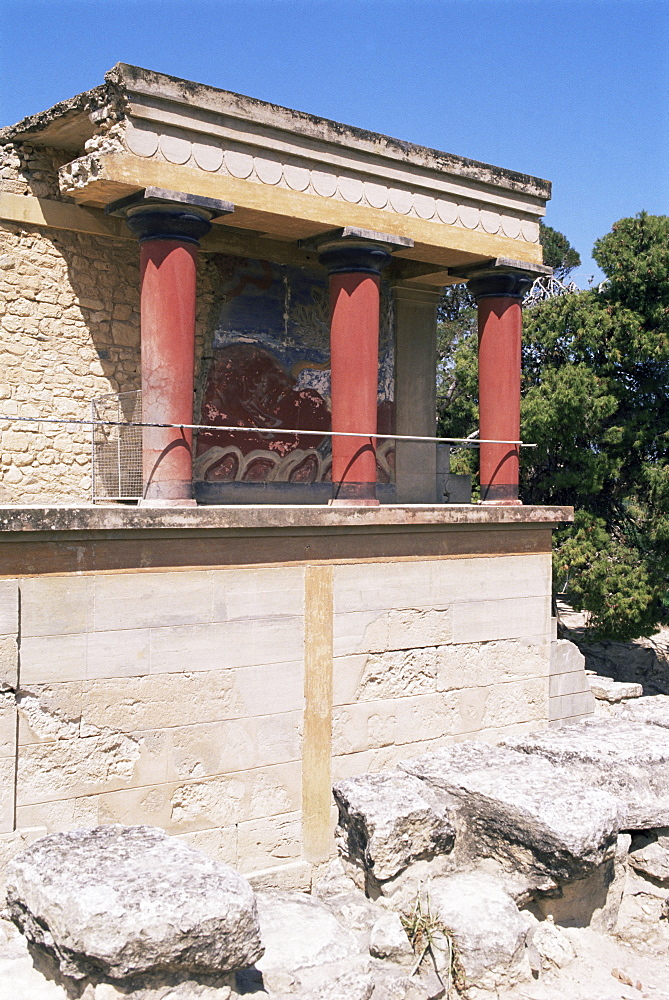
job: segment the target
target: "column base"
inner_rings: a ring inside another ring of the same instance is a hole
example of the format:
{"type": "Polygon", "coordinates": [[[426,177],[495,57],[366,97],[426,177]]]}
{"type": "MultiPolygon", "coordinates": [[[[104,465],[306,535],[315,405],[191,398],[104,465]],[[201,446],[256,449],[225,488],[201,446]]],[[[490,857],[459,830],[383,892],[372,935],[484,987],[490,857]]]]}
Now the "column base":
{"type": "Polygon", "coordinates": [[[197,507],[197,500],[190,498],[174,499],[144,498],[139,501],[138,506],[144,508],[154,508],[197,507]]]}
{"type": "Polygon", "coordinates": [[[328,500],[328,506],[363,506],[374,507],[380,505],[380,500],[373,498],[337,498],[328,500]]]}

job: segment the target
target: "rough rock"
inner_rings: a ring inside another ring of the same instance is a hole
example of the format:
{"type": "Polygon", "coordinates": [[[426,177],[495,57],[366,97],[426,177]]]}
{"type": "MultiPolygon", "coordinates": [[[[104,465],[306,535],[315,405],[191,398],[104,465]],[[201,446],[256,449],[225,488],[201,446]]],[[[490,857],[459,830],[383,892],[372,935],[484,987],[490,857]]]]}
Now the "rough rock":
{"type": "Polygon", "coordinates": [[[381,882],[392,878],[414,861],[450,852],[454,844],[455,830],[448,809],[424,783],[405,773],[392,772],[384,774],[367,774],[339,782],[332,788],[339,810],[339,823],[336,836],[342,852],[381,882]]]}
{"type": "Polygon", "coordinates": [[[363,974],[347,973],[323,988],[317,994],[314,1000],[369,1000],[375,990],[372,974],[363,974]]]}
{"type": "Polygon", "coordinates": [[[662,886],[669,888],[669,829],[665,828],[645,835],[638,835],[634,838],[628,860],[632,868],[640,874],[653,880],[662,886]]]}
{"type": "Polygon", "coordinates": [[[574,780],[579,779],[593,790],[601,789],[616,797],[620,804],[620,829],[649,829],[669,824],[669,732],[660,726],[614,719],[594,718],[575,724],[509,741],[506,746],[525,753],[534,759],[540,757],[554,764],[563,765],[574,780]]]}
{"type": "Polygon", "coordinates": [[[621,707],[618,713],[618,719],[654,724],[669,729],[669,695],[656,695],[652,696],[645,696],[621,707]]]}
{"type": "Polygon", "coordinates": [[[265,950],[263,957],[255,964],[270,992],[274,983],[277,991],[287,975],[295,979],[300,987],[319,989],[340,973],[342,964],[350,973],[365,974],[369,971],[369,954],[363,954],[357,936],[341,924],[325,904],[306,895],[276,891],[257,893],[257,902],[261,937],[265,950]]]}
{"type": "Polygon", "coordinates": [[[262,954],[254,894],[248,882],[228,866],[218,863],[153,827],[112,825],[50,835],[41,839],[13,859],[8,870],[7,899],[11,918],[32,943],[52,954],[65,976],[121,979],[145,973],[163,971],[203,973],[220,973],[252,965],[262,954]]]}
{"type": "Polygon", "coordinates": [[[459,800],[458,822],[464,822],[467,831],[461,838],[472,856],[491,854],[517,868],[560,880],[584,877],[612,854],[618,827],[618,805],[613,797],[574,778],[567,768],[557,767],[537,756],[529,758],[520,752],[470,740],[400,764],[402,769],[459,800]]]}
{"type": "Polygon", "coordinates": [[[588,678],[590,689],[597,700],[613,703],[618,703],[633,699],[637,699],[643,695],[643,687],[640,683],[616,681],[611,678],[595,674],[589,674],[588,678]]]}
{"type": "Polygon", "coordinates": [[[398,914],[392,911],[387,911],[380,916],[371,929],[370,944],[370,955],[380,959],[384,959],[401,964],[414,964],[414,953],[398,914]]]}
{"type": "MultiPolygon", "coordinates": [[[[546,971],[552,968],[563,968],[572,962],[576,957],[573,945],[563,930],[556,926],[550,918],[542,921],[534,919],[528,932],[526,943],[530,952],[535,951],[538,961],[536,971],[546,971]]],[[[522,915],[527,920],[527,913],[522,915]]]]}
{"type": "Polygon", "coordinates": [[[617,936],[638,950],[665,955],[669,952],[669,893],[667,889],[655,885],[650,881],[630,872],[618,915],[615,930],[617,936]]]}
{"type": "Polygon", "coordinates": [[[515,904],[493,878],[475,873],[461,873],[449,877],[436,879],[431,883],[429,896],[431,913],[451,936],[466,985],[475,985],[480,989],[492,991],[504,986],[509,987],[530,978],[531,972],[525,949],[527,926],[515,904]]]}

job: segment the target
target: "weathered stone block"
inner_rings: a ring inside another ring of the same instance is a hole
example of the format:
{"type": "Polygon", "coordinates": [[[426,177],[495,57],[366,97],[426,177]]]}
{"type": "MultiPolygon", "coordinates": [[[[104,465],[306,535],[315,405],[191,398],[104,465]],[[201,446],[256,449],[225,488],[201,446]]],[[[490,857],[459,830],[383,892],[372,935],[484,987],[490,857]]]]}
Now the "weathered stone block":
{"type": "Polygon", "coordinates": [[[453,847],[455,830],[448,810],[429,787],[417,779],[401,772],[385,774],[367,774],[336,783],[332,789],[340,812],[336,836],[341,849],[347,856],[380,882],[392,878],[413,862],[449,852],[453,847]]]}
{"type": "Polygon", "coordinates": [[[302,830],[300,813],[288,813],[282,815],[251,820],[240,823],[238,829],[238,846],[239,870],[243,872],[251,872],[277,866],[282,863],[301,859],[301,838],[302,830]]]}
{"type": "Polygon", "coordinates": [[[302,657],[304,644],[303,622],[301,618],[280,618],[273,619],[257,619],[227,623],[200,624],[151,629],[151,673],[183,671],[185,664],[192,670],[209,670],[300,661],[302,657]]]}
{"type": "Polygon", "coordinates": [[[419,778],[435,789],[455,798],[460,804],[458,814],[469,831],[463,841],[468,850],[492,855],[523,870],[541,872],[561,880],[583,877],[611,855],[619,827],[619,805],[614,797],[577,779],[567,767],[557,767],[538,757],[524,759],[519,752],[482,743],[463,742],[399,764],[400,769],[419,778]]]}
{"type": "Polygon", "coordinates": [[[146,629],[129,629],[125,630],[92,632],[87,636],[86,679],[111,677],[136,676],[147,675],[150,671],[150,631],[146,629]]]}
{"type": "Polygon", "coordinates": [[[618,714],[619,718],[631,721],[649,723],[669,729],[669,695],[656,695],[654,696],[643,696],[621,707],[618,714]]]}
{"type": "Polygon", "coordinates": [[[573,777],[595,790],[602,789],[618,801],[621,814],[621,829],[647,829],[669,825],[669,733],[663,727],[615,719],[595,718],[548,733],[537,734],[508,743],[514,750],[523,752],[534,759],[539,757],[565,768],[573,777]]]}
{"type": "Polygon", "coordinates": [[[510,598],[484,601],[480,600],[454,604],[452,609],[453,621],[452,642],[461,643],[550,635],[550,596],[542,597],[510,598]]]}
{"type": "Polygon", "coordinates": [[[56,636],[89,632],[93,630],[94,593],[95,583],[93,578],[88,576],[43,576],[23,579],[20,584],[21,594],[21,637],[56,636]]]}
{"type": "Polygon", "coordinates": [[[17,580],[0,580],[0,635],[15,635],[18,630],[19,589],[17,580]]]}
{"type": "Polygon", "coordinates": [[[213,583],[210,571],[193,571],[154,573],[125,573],[96,576],[95,581],[95,630],[100,631],[113,631],[117,629],[129,629],[212,622],[213,583]]]}
{"type": "Polygon", "coordinates": [[[435,693],[436,689],[436,648],[432,646],[427,648],[405,649],[389,652],[368,654],[362,673],[355,695],[355,700],[372,701],[435,693]]]}
{"type": "Polygon", "coordinates": [[[14,828],[15,788],[15,776],[16,760],[14,756],[0,757],[0,833],[10,833],[14,828]]]}
{"type": "Polygon", "coordinates": [[[304,567],[255,568],[249,569],[216,570],[212,572],[213,592],[213,621],[231,621],[236,619],[263,618],[278,616],[301,616],[304,612],[304,567]]]}
{"type": "Polygon", "coordinates": [[[12,635],[0,636],[0,692],[4,690],[16,690],[18,682],[18,648],[17,639],[12,635]]]}
{"type": "Polygon", "coordinates": [[[251,966],[262,954],[254,895],[249,883],[230,868],[212,860],[154,828],[109,826],[52,835],[36,842],[9,864],[7,898],[12,919],[35,945],[53,954],[65,976],[123,979],[137,974],[162,971],[221,972],[251,966]]]}
{"type": "Polygon", "coordinates": [[[28,687],[34,684],[61,681],[83,680],[86,676],[87,636],[84,634],[59,636],[24,638],[21,645],[21,684],[28,687]]]}
{"type": "Polygon", "coordinates": [[[484,687],[494,684],[534,677],[546,676],[548,672],[550,646],[548,641],[539,637],[534,639],[517,639],[493,641],[481,643],[456,643],[440,646],[437,651],[437,690],[447,691],[480,686],[484,687]]]}

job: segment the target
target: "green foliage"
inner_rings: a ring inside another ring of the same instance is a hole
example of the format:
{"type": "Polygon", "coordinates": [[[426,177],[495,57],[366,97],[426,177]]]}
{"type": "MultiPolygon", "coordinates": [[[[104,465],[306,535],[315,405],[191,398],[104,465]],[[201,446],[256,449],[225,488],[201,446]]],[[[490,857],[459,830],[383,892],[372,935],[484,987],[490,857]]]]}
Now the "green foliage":
{"type": "Polygon", "coordinates": [[[540,240],[543,250],[543,259],[545,264],[553,268],[555,276],[562,281],[577,267],[581,265],[581,258],[577,251],[573,248],[565,235],[540,221],[540,240]]]}
{"type": "MultiPolygon", "coordinates": [[[[600,289],[557,297],[526,309],[524,320],[521,425],[521,438],[539,446],[521,452],[521,495],[526,503],[572,504],[579,512],[575,524],[556,534],[556,580],[573,606],[588,612],[593,635],[623,640],[651,633],[667,616],[669,605],[669,217],[643,214],[619,221],[595,246],[593,256],[609,279],[600,289]]],[[[448,325],[443,343],[452,345],[452,354],[441,363],[440,432],[449,437],[470,433],[477,421],[477,367],[475,335],[464,327],[456,336],[448,325]]],[[[467,456],[462,464],[471,465],[473,456],[467,456]]]]}

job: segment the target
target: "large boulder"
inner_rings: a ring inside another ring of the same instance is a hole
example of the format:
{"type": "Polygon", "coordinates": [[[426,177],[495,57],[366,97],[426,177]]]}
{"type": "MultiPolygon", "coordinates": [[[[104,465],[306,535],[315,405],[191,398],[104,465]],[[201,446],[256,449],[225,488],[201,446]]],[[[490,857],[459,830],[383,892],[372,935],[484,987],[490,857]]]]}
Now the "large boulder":
{"type": "Polygon", "coordinates": [[[562,880],[584,877],[613,854],[618,828],[618,805],[613,797],[580,781],[566,768],[555,766],[542,758],[487,744],[472,741],[453,745],[415,759],[402,762],[400,767],[429,785],[450,795],[459,802],[458,820],[466,829],[461,838],[472,857],[491,855],[518,869],[562,880]]]}
{"type": "Polygon", "coordinates": [[[450,852],[454,844],[455,831],[450,813],[433,791],[422,782],[402,772],[391,772],[383,774],[367,774],[341,781],[334,785],[333,791],[339,810],[339,822],[336,835],[342,853],[370,873],[379,882],[391,879],[413,862],[450,852]]]}
{"type": "Polygon", "coordinates": [[[618,711],[618,718],[629,721],[650,723],[669,729],[669,695],[655,695],[642,697],[625,705],[618,711]]]}
{"type": "Polygon", "coordinates": [[[156,827],[111,825],[51,835],[37,841],[11,861],[8,870],[7,900],[11,918],[33,944],[51,954],[65,976],[122,979],[153,972],[221,973],[250,966],[263,954],[254,894],[248,882],[228,866],[212,860],[156,827]]]}
{"type": "Polygon", "coordinates": [[[531,735],[508,742],[506,746],[525,753],[534,761],[540,758],[558,766],[594,790],[600,789],[616,797],[620,804],[621,829],[649,829],[669,825],[669,731],[661,726],[619,719],[595,718],[557,729],[531,735]]]}

